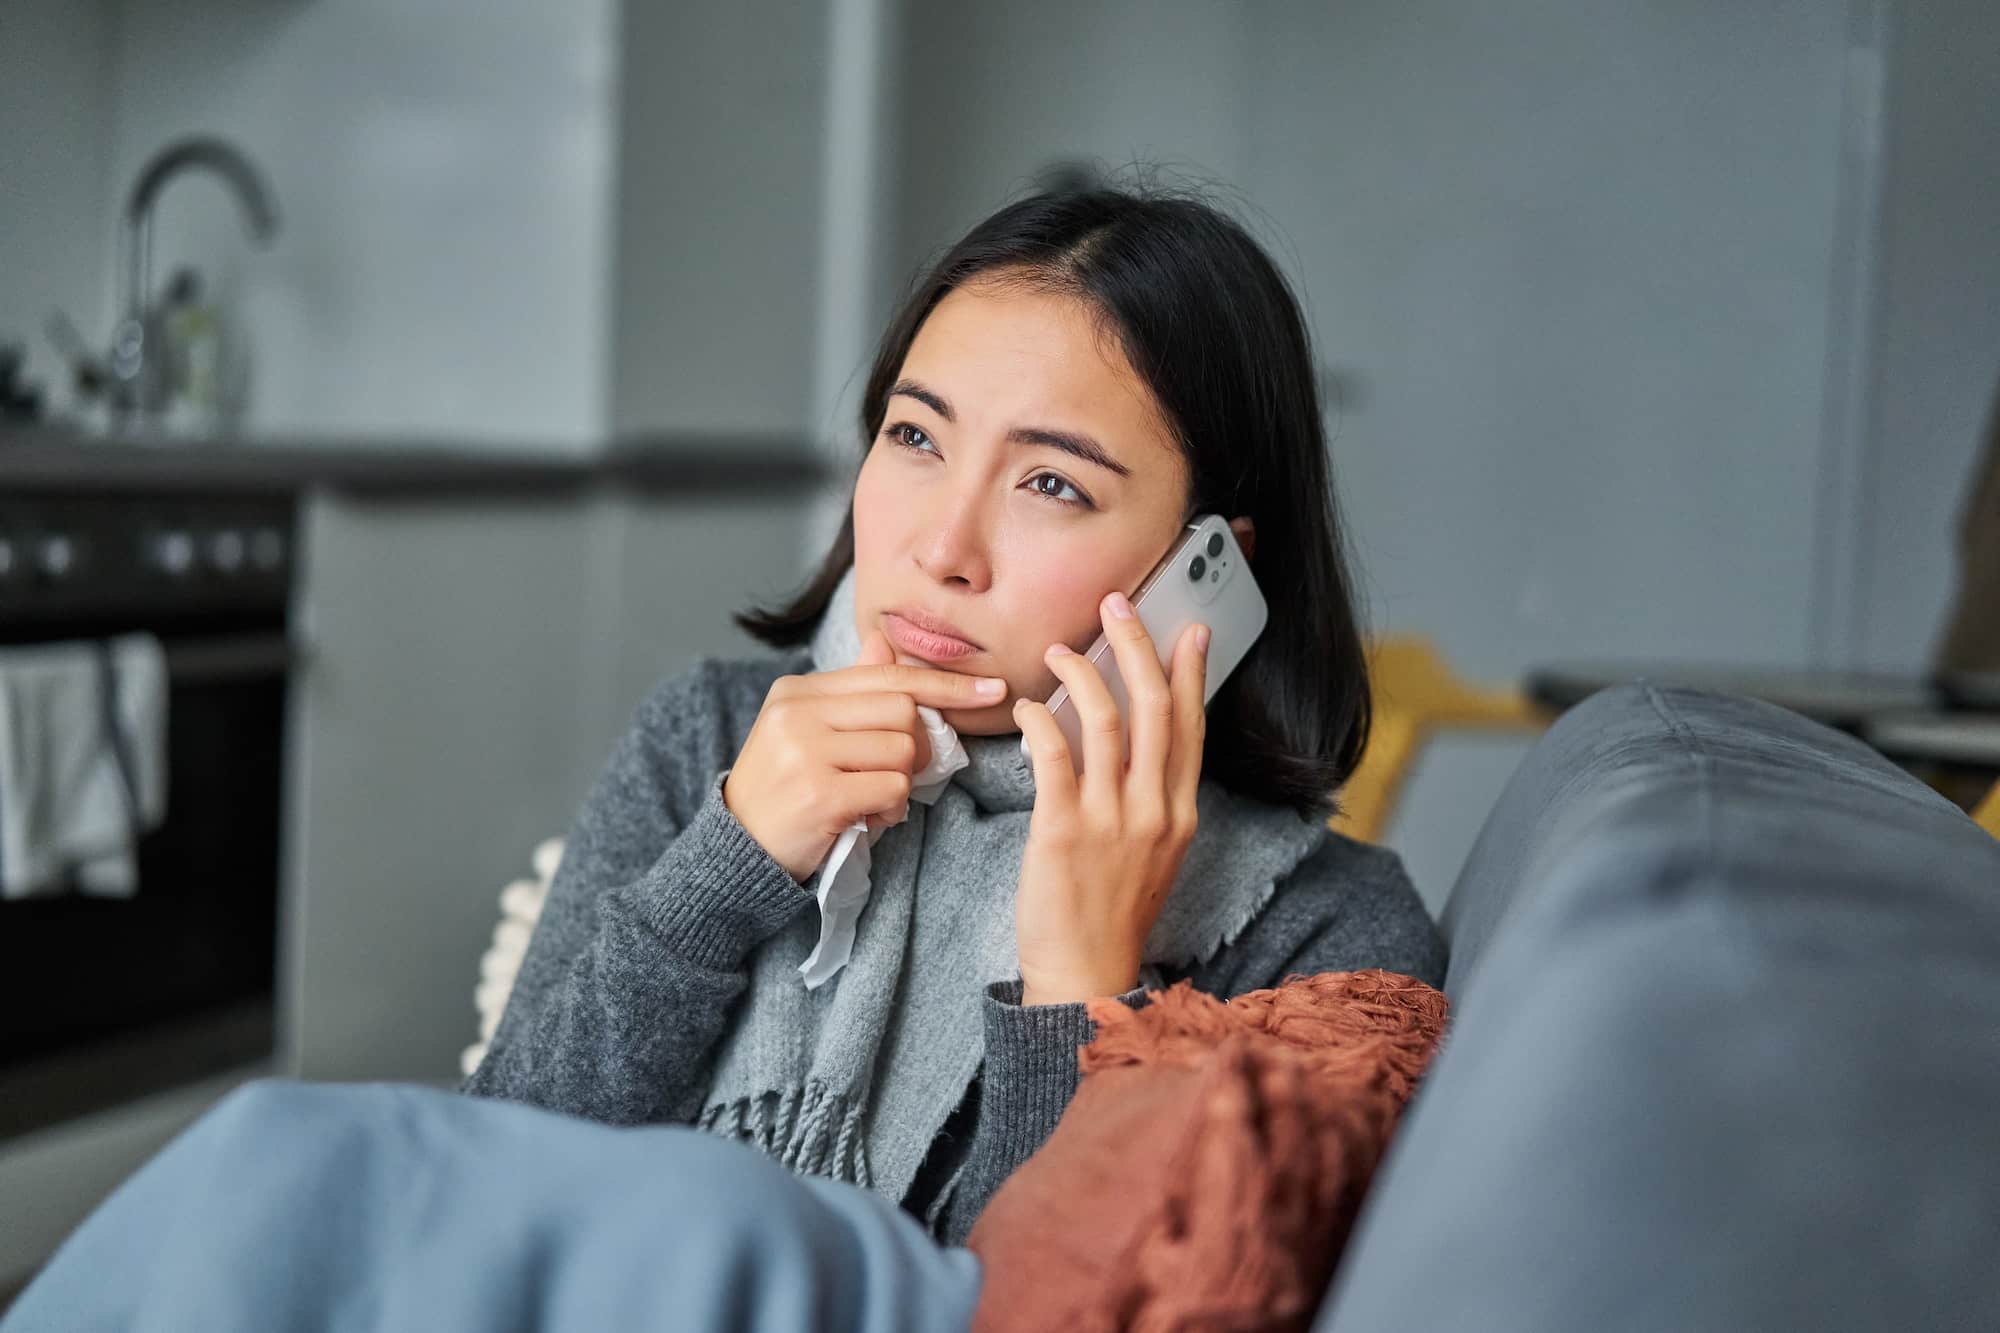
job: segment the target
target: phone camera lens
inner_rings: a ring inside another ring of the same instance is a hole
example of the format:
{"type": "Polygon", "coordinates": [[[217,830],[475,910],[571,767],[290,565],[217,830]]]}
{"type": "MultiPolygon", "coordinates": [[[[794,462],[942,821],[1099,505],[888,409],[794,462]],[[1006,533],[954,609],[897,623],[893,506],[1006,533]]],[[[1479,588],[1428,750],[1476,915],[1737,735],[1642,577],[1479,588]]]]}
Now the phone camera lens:
{"type": "Polygon", "coordinates": [[[1222,537],[1219,533],[1210,535],[1207,544],[1207,555],[1212,558],[1220,556],[1223,550],[1224,542],[1222,537]]]}
{"type": "Polygon", "coordinates": [[[1189,568],[1189,576],[1191,580],[1199,581],[1204,575],[1206,568],[1206,561],[1202,556],[1196,555],[1193,559],[1189,568]]]}

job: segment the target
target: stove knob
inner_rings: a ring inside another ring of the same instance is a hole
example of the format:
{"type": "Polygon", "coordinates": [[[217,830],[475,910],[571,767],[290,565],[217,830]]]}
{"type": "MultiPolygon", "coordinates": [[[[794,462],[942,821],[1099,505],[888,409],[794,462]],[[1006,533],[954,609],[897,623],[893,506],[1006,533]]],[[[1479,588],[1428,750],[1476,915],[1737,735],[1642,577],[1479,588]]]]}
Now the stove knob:
{"type": "Polygon", "coordinates": [[[42,537],[36,546],[35,557],[37,568],[45,578],[52,581],[60,579],[69,573],[76,563],[77,549],[73,538],[63,534],[49,534],[42,537]]]}
{"type": "Polygon", "coordinates": [[[233,529],[221,529],[212,534],[209,540],[208,551],[209,564],[222,574],[234,574],[240,570],[245,560],[245,540],[241,532],[233,529]]]}
{"type": "Polygon", "coordinates": [[[196,551],[193,537],[187,531],[175,529],[162,532],[154,538],[150,554],[151,562],[156,569],[170,577],[184,577],[190,572],[194,563],[196,551]]]}
{"type": "Polygon", "coordinates": [[[285,544],[283,536],[276,528],[259,528],[252,536],[250,549],[252,562],[261,572],[272,572],[282,567],[285,555],[285,544]]]}

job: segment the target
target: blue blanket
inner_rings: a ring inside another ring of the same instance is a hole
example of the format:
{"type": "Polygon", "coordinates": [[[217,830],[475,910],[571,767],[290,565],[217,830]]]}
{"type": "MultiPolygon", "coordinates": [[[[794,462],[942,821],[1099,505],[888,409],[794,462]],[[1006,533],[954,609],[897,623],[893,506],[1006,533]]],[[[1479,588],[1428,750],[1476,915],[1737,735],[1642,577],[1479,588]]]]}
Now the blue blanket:
{"type": "Polygon", "coordinates": [[[247,1333],[274,1330],[585,1331],[848,1330],[858,1333],[965,1329],[980,1289],[979,1263],[968,1250],[938,1247],[907,1213],[862,1189],[795,1176],[751,1148],[682,1126],[613,1127],[524,1106],[407,1084],[311,1084],[273,1077],[234,1090],[125,1182],[70,1237],[0,1323],[0,1333],[88,1333],[93,1330],[247,1333]]]}

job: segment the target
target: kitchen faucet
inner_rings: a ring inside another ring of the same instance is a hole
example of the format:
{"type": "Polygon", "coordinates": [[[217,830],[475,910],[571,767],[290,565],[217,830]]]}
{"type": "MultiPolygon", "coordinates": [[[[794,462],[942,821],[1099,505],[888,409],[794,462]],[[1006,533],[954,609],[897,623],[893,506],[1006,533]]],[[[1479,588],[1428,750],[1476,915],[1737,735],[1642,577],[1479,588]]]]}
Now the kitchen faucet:
{"type": "Polygon", "coordinates": [[[278,229],[275,197],[260,172],[243,152],[220,137],[196,136],[169,143],[145,163],[132,186],[121,221],[123,249],[117,308],[120,313],[108,357],[101,362],[91,355],[66,318],[56,315],[50,330],[76,363],[77,381],[82,391],[106,393],[116,422],[127,425],[136,417],[143,423],[161,412],[171,395],[172,384],[160,308],[149,293],[154,204],[168,183],[183,172],[201,167],[215,174],[230,188],[242,210],[252,240],[267,245],[278,229]]]}

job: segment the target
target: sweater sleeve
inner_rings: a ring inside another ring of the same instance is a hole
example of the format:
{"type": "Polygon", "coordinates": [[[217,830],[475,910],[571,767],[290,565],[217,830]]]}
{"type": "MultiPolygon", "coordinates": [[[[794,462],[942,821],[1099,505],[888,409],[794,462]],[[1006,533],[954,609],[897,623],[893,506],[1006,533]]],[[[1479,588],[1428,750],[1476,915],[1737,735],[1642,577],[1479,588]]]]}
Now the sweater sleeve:
{"type": "Polygon", "coordinates": [[[728,769],[689,782],[715,755],[715,702],[699,688],[700,668],[649,697],[587,797],[575,821],[504,1011],[480,1066],[459,1085],[464,1093],[514,1100],[610,1123],[691,1122],[707,1086],[712,1052],[748,980],[747,959],[757,945],[780,930],[811,902],[810,894],[745,829],[721,798],[728,769]],[[684,821],[673,813],[694,804],[684,821]]]}

